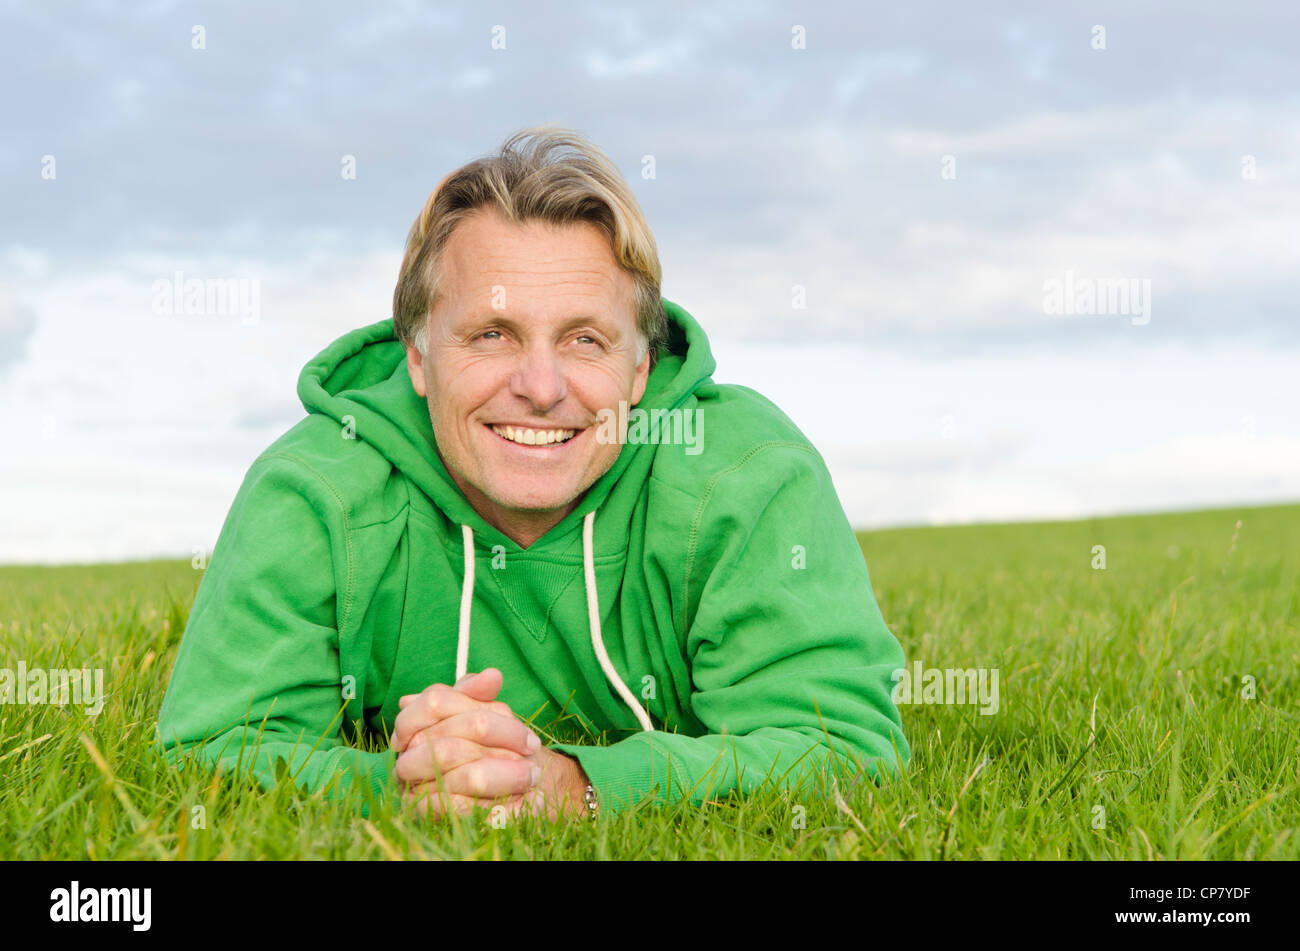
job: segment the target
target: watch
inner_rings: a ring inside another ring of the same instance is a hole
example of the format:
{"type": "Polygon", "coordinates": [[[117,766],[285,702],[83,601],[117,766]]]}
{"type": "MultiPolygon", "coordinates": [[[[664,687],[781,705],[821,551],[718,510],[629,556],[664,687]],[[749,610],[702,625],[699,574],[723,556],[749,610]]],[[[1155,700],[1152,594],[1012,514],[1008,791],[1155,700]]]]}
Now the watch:
{"type": "Polygon", "coordinates": [[[583,797],[590,817],[593,821],[596,819],[598,810],[598,798],[593,785],[589,783],[586,787],[583,797]]]}

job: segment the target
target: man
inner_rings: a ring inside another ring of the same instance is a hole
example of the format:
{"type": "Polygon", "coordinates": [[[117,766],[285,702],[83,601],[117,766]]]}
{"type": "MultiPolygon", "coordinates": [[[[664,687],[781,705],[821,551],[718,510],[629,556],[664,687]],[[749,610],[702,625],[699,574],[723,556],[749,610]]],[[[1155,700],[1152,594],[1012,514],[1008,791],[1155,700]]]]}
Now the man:
{"type": "Polygon", "coordinates": [[[394,298],[393,318],[344,335],[304,369],[297,391],[310,414],[255,461],[234,503],[196,598],[160,715],[159,738],[173,756],[184,749],[274,783],[278,764],[309,790],[389,792],[434,815],[494,806],[549,815],[620,811],[644,801],[701,801],[849,769],[877,778],[900,769],[910,754],[891,695],[891,673],[905,661],[874,600],[864,561],[821,457],[789,419],[753,389],[713,383],[715,364],[702,329],[686,311],[660,297],[661,272],[654,238],[617,167],[574,133],[546,128],[519,132],[495,156],[465,165],[438,184],[411,229],[394,298]],[[561,716],[613,743],[546,743],[537,731],[561,716]],[[367,752],[346,741],[391,731],[390,750],[367,752]]]}

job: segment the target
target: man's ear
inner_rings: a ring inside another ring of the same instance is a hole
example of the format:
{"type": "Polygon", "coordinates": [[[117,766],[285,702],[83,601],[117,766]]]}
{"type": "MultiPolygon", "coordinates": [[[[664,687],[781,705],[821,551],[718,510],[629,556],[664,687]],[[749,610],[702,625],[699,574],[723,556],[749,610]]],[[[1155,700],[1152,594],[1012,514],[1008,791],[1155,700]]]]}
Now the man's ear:
{"type": "Polygon", "coordinates": [[[406,344],[406,362],[409,376],[414,390],[421,398],[427,398],[427,389],[424,371],[424,357],[412,344],[406,344]]]}
{"type": "Polygon", "coordinates": [[[648,376],[650,368],[650,351],[648,346],[646,353],[637,367],[635,373],[631,404],[635,406],[642,400],[648,381],[648,376]]]}

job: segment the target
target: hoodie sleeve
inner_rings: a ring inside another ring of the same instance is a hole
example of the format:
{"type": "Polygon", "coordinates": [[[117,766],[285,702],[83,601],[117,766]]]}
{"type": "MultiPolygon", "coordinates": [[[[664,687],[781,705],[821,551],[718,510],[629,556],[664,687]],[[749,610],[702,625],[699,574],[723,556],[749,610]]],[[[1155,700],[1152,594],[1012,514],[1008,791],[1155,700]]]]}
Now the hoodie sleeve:
{"type": "Polygon", "coordinates": [[[174,763],[186,752],[227,772],[248,772],[269,789],[285,768],[299,787],[337,797],[358,781],[374,795],[388,788],[392,754],[364,752],[345,743],[341,735],[344,705],[336,615],[337,578],[347,579],[342,506],[327,484],[304,463],[282,454],[261,457],[249,472],[230,511],[195,600],[160,712],[157,740],[174,763]]]}
{"type": "Polygon", "coordinates": [[[691,710],[708,731],[703,737],[661,732],[639,734],[608,746],[557,746],[579,760],[596,790],[603,809],[614,813],[644,800],[701,803],[735,793],[743,795],[770,784],[794,791],[828,769],[843,779],[864,774],[875,780],[896,773],[911,756],[892,697],[893,673],[905,664],[901,646],[886,626],[874,598],[863,554],[840,504],[824,462],[810,445],[777,441],[755,447],[741,461],[714,480],[689,530],[684,603],[689,620],[686,641],[692,686],[691,710]]]}

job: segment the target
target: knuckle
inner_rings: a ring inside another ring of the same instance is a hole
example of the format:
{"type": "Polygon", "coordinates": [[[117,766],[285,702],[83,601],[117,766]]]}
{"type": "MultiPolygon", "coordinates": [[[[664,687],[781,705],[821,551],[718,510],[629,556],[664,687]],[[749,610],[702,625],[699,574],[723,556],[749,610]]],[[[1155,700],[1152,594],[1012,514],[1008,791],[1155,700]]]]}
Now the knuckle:
{"type": "Polygon", "coordinates": [[[434,718],[438,717],[442,708],[443,702],[442,694],[435,690],[425,694],[423,702],[424,713],[428,716],[434,718]]]}
{"type": "Polygon", "coordinates": [[[443,738],[431,735],[422,744],[426,751],[428,771],[435,776],[442,770],[443,754],[443,738]]]}
{"type": "Polygon", "coordinates": [[[394,768],[394,773],[398,779],[408,782],[418,782],[433,775],[437,767],[435,752],[436,738],[426,738],[420,735],[420,742],[409,745],[406,751],[398,755],[394,768]]]}
{"type": "Polygon", "coordinates": [[[465,742],[462,738],[453,736],[443,736],[434,739],[435,749],[434,761],[437,768],[444,773],[459,766],[466,761],[465,752],[465,742]]]}
{"type": "Polygon", "coordinates": [[[493,715],[489,710],[483,709],[479,709],[473,715],[473,732],[476,738],[481,741],[490,738],[493,722],[493,715]]]}

